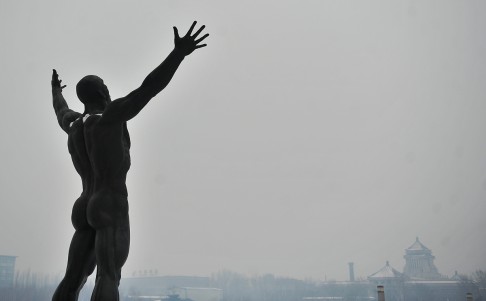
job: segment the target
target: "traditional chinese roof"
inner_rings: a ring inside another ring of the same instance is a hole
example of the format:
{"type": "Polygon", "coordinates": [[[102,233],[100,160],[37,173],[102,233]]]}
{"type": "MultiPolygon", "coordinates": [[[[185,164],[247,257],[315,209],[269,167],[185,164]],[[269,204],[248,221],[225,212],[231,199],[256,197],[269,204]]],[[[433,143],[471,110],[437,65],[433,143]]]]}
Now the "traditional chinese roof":
{"type": "Polygon", "coordinates": [[[438,271],[436,267],[433,262],[435,257],[432,255],[432,251],[422,244],[417,236],[416,240],[409,248],[405,249],[405,257],[406,263],[404,269],[404,274],[408,277],[412,279],[421,280],[439,280],[444,278],[438,271]]]}
{"type": "Polygon", "coordinates": [[[416,237],[416,241],[408,248],[406,250],[407,253],[412,252],[416,253],[417,252],[424,252],[429,253],[432,251],[429,249],[420,242],[418,237],[416,237]]]}
{"type": "Polygon", "coordinates": [[[392,279],[403,278],[403,274],[399,272],[392,267],[390,265],[388,261],[387,261],[385,266],[375,273],[367,277],[371,280],[386,279],[392,279]]]}

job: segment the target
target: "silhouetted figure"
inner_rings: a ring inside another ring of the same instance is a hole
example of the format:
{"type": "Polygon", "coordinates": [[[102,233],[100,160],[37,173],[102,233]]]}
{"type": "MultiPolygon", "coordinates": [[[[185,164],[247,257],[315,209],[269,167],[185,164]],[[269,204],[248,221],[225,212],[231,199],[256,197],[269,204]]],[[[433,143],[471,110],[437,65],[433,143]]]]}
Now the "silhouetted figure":
{"type": "Polygon", "coordinates": [[[76,230],[71,242],[66,274],[53,296],[53,301],[66,301],[77,300],[79,293],[87,278],[97,265],[96,281],[91,301],[106,301],[119,300],[118,287],[121,275],[121,270],[128,256],[130,240],[126,176],[130,166],[130,140],[126,122],[137,115],[151,99],[167,86],[183,59],[197,49],[207,45],[200,44],[208,35],[197,38],[204,28],[204,25],[192,35],[196,22],[194,22],[185,36],[180,37],[176,27],[174,27],[175,48],[165,60],[146,77],[141,86],[124,97],[111,101],[109,92],[102,79],[93,75],[89,75],[80,80],[76,87],[77,95],[86,108],[83,114],[70,110],[62,94],[63,87],[55,69],[53,71],[52,82],[53,104],[60,126],[68,135],[68,146],[74,165],[82,180],[83,192],[74,205],[72,213],[72,223],[76,230]]]}

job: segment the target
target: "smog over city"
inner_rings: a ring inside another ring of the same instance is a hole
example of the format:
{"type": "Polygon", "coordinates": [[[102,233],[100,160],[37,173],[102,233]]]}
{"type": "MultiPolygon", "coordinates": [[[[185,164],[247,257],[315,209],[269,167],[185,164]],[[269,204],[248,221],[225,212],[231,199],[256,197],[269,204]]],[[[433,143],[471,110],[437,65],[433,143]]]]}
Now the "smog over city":
{"type": "Polygon", "coordinates": [[[140,86],[145,77],[168,56],[174,46],[173,25],[185,32],[195,19],[209,34],[205,46],[185,58],[170,83],[129,123],[132,165],[126,179],[130,218],[130,253],[122,271],[122,279],[149,275],[207,277],[225,271],[248,277],[271,274],[277,277],[317,281],[349,281],[351,268],[354,278],[364,280],[388,265],[403,274],[406,261],[406,250],[418,241],[430,251],[439,274],[449,280],[455,273],[470,276],[479,270],[486,270],[486,200],[486,1],[389,1],[381,0],[359,1],[212,1],[114,1],[5,1],[0,6],[1,70],[2,112],[0,131],[2,139],[0,255],[15,256],[15,272],[36,273],[59,279],[64,275],[73,229],[70,210],[83,189],[67,149],[67,135],[60,129],[52,106],[51,73],[56,68],[64,86],[63,94],[71,109],[83,113],[83,106],[76,94],[76,83],[87,74],[99,75],[109,88],[112,99],[121,98],[140,86]]]}

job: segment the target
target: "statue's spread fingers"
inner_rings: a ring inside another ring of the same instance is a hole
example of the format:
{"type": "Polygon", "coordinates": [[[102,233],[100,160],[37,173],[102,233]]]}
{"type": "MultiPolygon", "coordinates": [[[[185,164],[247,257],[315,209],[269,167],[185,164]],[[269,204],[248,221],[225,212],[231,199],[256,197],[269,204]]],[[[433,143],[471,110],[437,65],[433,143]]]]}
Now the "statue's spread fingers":
{"type": "Polygon", "coordinates": [[[178,30],[174,25],[173,29],[174,31],[174,35],[176,39],[179,39],[180,37],[178,31],[178,30]]]}
{"type": "Polygon", "coordinates": [[[207,44],[201,44],[203,45],[198,45],[194,48],[196,49],[201,48],[207,46],[207,44]]]}
{"type": "Polygon", "coordinates": [[[195,40],[196,45],[197,44],[202,41],[209,36],[209,34],[205,34],[205,35],[200,38],[201,39],[195,40]]]}
{"type": "Polygon", "coordinates": [[[186,35],[190,36],[197,22],[198,21],[194,21],[191,26],[189,30],[186,35]]]}
{"type": "Polygon", "coordinates": [[[201,32],[205,27],[205,25],[202,25],[198,31],[193,35],[193,38],[196,38],[201,32]]]}

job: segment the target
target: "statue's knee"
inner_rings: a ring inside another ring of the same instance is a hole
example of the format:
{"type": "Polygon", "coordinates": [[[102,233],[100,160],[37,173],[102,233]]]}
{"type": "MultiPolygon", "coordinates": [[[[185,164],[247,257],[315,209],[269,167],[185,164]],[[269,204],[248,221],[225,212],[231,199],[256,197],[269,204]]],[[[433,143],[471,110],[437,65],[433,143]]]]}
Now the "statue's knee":
{"type": "Polygon", "coordinates": [[[63,287],[69,291],[72,292],[78,291],[86,282],[87,278],[85,277],[65,277],[62,282],[63,287]]]}

